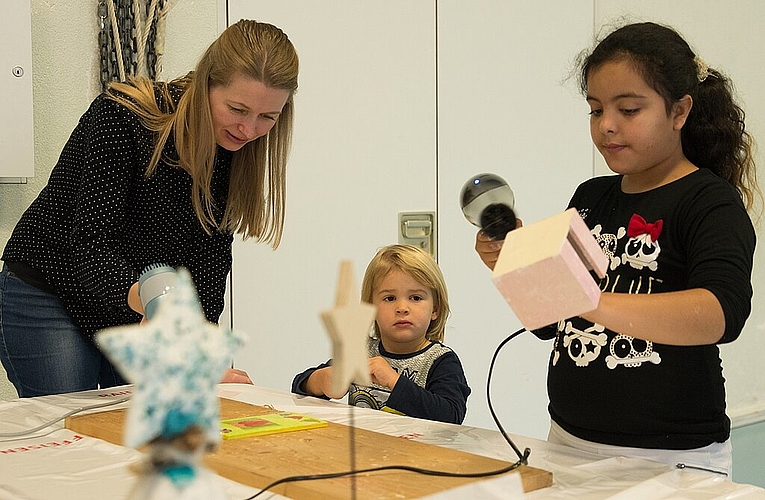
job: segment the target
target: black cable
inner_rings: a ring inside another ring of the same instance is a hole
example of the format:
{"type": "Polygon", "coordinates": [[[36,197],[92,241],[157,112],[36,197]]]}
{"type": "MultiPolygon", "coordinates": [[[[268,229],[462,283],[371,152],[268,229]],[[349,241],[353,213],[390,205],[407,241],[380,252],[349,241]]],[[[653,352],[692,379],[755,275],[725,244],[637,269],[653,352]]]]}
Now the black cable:
{"type": "Polygon", "coordinates": [[[500,351],[508,342],[524,332],[526,328],[521,328],[503,340],[496,349],[492,357],[487,378],[487,402],[491,415],[501,434],[519,457],[518,461],[504,468],[491,471],[470,473],[459,473],[444,471],[438,471],[403,465],[383,466],[365,469],[343,471],[332,473],[291,476],[282,478],[271,483],[262,488],[259,492],[244,500],[250,500],[254,499],[271,489],[279,485],[290,482],[297,482],[328,479],[334,479],[349,476],[355,477],[360,474],[367,474],[381,471],[398,470],[416,473],[431,476],[461,478],[475,478],[490,477],[506,473],[528,464],[528,460],[531,450],[527,447],[522,453],[503,428],[493,409],[490,392],[491,378],[495,362],[500,351]]]}
{"type": "Polygon", "coordinates": [[[527,465],[529,456],[531,451],[530,448],[526,448],[523,453],[522,453],[509,436],[504,429],[494,411],[491,401],[490,386],[491,388],[491,379],[495,362],[498,355],[503,346],[516,337],[525,331],[525,328],[521,328],[509,336],[500,343],[496,349],[492,358],[489,369],[487,379],[487,401],[489,410],[494,421],[500,432],[504,438],[513,449],[519,458],[522,465],[527,465]]]}
{"type": "Polygon", "coordinates": [[[510,466],[492,471],[471,473],[457,473],[445,471],[438,471],[402,465],[381,466],[367,469],[351,470],[332,473],[286,477],[273,482],[262,488],[261,491],[247,498],[246,500],[251,500],[258,497],[274,487],[284,483],[328,479],[334,479],[347,476],[365,474],[383,471],[396,470],[406,471],[430,476],[464,478],[474,478],[489,477],[503,474],[514,470],[523,465],[520,461],[510,465],[510,466]]]}

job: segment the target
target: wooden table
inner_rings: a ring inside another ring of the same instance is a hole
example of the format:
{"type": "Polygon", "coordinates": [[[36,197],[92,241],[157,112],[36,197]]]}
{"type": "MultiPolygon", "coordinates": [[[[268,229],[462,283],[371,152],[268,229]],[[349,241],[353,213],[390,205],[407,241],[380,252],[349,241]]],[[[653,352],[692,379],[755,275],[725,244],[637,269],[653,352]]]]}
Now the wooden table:
{"type": "MultiPolygon", "coordinates": [[[[276,480],[289,476],[333,473],[350,469],[350,437],[353,430],[356,470],[383,466],[400,465],[433,470],[463,473],[474,473],[497,470],[507,467],[510,463],[460,451],[396,437],[330,422],[327,427],[270,435],[223,441],[217,451],[205,457],[205,465],[222,476],[244,484],[262,489],[276,480]]],[[[355,484],[357,499],[401,499],[416,498],[462,485],[481,478],[454,478],[433,476],[398,470],[390,470],[349,477],[284,483],[269,490],[294,499],[321,500],[329,498],[347,499],[354,498],[352,488],[355,484]]],[[[69,417],[64,426],[71,430],[122,445],[123,428],[127,410],[122,409],[69,417]]],[[[279,410],[221,398],[221,419],[227,419],[266,414],[279,410]]],[[[526,465],[510,473],[520,473],[524,489],[528,492],[552,485],[552,473],[526,465]]]]}

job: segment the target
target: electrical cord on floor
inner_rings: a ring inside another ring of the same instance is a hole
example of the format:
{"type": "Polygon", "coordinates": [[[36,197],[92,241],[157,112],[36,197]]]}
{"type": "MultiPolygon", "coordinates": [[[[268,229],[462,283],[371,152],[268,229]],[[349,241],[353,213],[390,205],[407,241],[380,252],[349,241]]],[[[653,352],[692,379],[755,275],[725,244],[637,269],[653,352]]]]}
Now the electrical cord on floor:
{"type": "Polygon", "coordinates": [[[50,426],[71,416],[81,412],[99,408],[106,407],[122,403],[130,400],[130,395],[117,400],[109,401],[75,409],[72,410],[63,415],[32,429],[10,433],[0,433],[0,438],[15,438],[29,435],[50,426]]]}
{"type": "Polygon", "coordinates": [[[492,374],[494,365],[498,355],[503,346],[526,330],[521,328],[510,335],[499,344],[494,353],[490,364],[487,379],[487,402],[492,417],[501,434],[515,452],[520,460],[504,468],[484,472],[462,473],[439,471],[403,465],[395,465],[375,467],[366,469],[350,470],[332,473],[290,476],[279,479],[265,486],[257,493],[244,500],[253,500],[276,486],[286,483],[339,478],[392,470],[406,471],[423,475],[443,477],[462,478],[479,478],[497,476],[514,470],[528,463],[528,458],[531,452],[530,448],[526,448],[522,453],[503,428],[493,409],[490,392],[492,374]]]}

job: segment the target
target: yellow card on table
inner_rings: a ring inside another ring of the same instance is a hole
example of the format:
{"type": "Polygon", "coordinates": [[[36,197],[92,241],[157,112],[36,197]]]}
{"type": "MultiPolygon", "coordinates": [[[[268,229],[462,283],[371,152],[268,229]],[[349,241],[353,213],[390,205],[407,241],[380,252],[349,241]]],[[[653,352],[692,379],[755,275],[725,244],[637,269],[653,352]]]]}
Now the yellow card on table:
{"type": "Polygon", "coordinates": [[[289,412],[276,413],[231,419],[221,421],[221,432],[223,439],[235,439],[254,436],[258,436],[318,428],[327,426],[328,422],[306,415],[289,412]]]}

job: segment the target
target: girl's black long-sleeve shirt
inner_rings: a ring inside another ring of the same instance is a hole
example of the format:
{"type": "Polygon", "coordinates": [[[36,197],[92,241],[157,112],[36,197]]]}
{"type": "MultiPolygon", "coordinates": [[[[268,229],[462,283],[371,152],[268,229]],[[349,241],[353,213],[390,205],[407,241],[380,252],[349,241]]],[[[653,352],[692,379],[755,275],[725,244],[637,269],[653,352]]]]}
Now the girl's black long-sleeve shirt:
{"type": "MultiPolygon", "coordinates": [[[[552,419],[568,432],[584,440],[620,446],[665,449],[692,449],[727,440],[730,434],[730,421],[726,413],[726,398],[720,353],[717,345],[678,346],[655,343],[615,332],[579,317],[574,317],[534,332],[539,338],[554,339],[548,372],[549,409],[552,419]]],[[[609,260],[607,275],[599,283],[604,292],[653,294],[703,288],[715,295],[725,316],[725,331],[718,343],[731,342],[738,337],[751,310],[752,287],[751,278],[756,237],[752,223],[737,192],[729,183],[704,168],[649,192],[632,194],[621,192],[621,176],[607,176],[588,180],[578,188],[569,205],[576,208],[590,228],[609,260]]]]}

